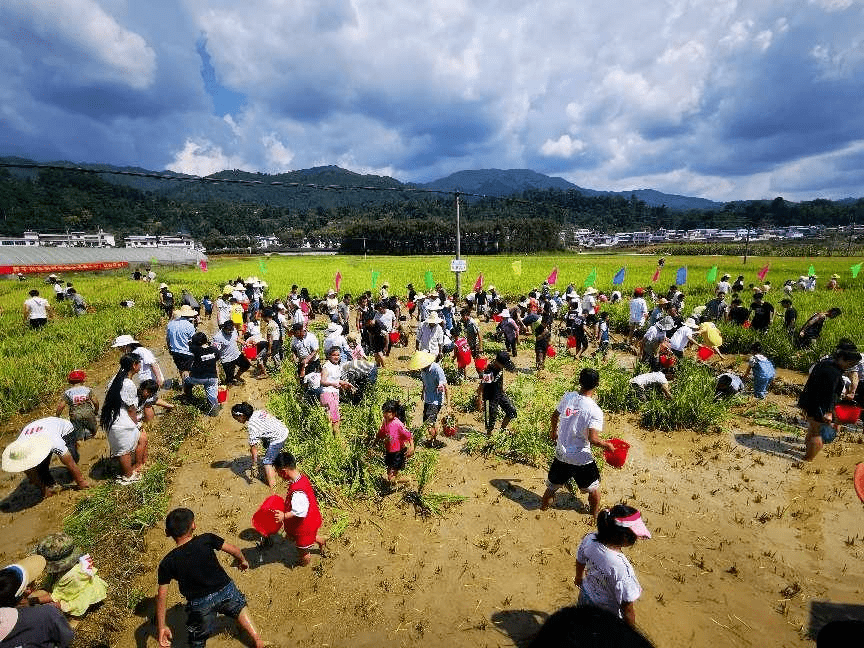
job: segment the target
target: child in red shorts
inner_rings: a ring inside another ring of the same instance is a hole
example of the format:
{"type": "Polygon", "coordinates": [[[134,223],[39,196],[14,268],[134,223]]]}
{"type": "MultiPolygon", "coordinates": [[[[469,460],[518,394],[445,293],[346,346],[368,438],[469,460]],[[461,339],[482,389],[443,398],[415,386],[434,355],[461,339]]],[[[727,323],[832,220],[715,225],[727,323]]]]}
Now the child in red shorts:
{"type": "Polygon", "coordinates": [[[286,537],[292,538],[296,544],[301,566],[307,566],[311,563],[310,550],[316,543],[322,556],[326,539],[318,533],[322,524],[322,520],[316,497],[309,479],[297,470],[295,457],[287,452],[281,452],[274,460],[273,465],[278,475],[290,483],[285,500],[286,511],[274,511],[275,520],[284,525],[286,537]]]}
{"type": "Polygon", "coordinates": [[[390,486],[395,486],[399,471],[405,467],[406,459],[412,456],[414,452],[413,434],[406,427],[404,423],[405,415],[404,407],[396,400],[387,400],[382,407],[383,421],[375,440],[385,440],[385,457],[384,462],[387,469],[386,479],[390,486]]]}

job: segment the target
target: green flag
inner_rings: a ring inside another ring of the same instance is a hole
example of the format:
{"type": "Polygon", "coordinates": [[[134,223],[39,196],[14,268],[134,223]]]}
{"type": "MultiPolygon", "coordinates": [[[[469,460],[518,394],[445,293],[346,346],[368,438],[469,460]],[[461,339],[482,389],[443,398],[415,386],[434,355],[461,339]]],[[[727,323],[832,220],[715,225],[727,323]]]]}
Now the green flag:
{"type": "Polygon", "coordinates": [[[266,265],[263,261],[259,261],[259,269],[262,274],[267,274],[267,270],[266,265]]]}
{"type": "Polygon", "coordinates": [[[591,272],[586,278],[583,283],[583,286],[587,288],[593,285],[596,281],[597,277],[597,273],[596,268],[593,268],[591,272]]]}
{"type": "Polygon", "coordinates": [[[433,277],[432,271],[426,271],[425,276],[425,285],[427,290],[431,290],[435,285],[433,277]]]}
{"type": "Polygon", "coordinates": [[[850,268],[852,275],[853,279],[856,278],[862,268],[862,263],[858,263],[850,268]]]}
{"type": "Polygon", "coordinates": [[[715,264],[708,272],[706,276],[706,280],[708,283],[712,283],[716,281],[718,272],[718,268],[715,264]]]}
{"type": "Polygon", "coordinates": [[[814,276],[815,274],[815,269],[813,265],[811,264],[809,267],[808,272],[808,276],[814,276]]]}
{"type": "Polygon", "coordinates": [[[379,271],[372,271],[371,276],[371,290],[375,290],[380,273],[379,271]]]}

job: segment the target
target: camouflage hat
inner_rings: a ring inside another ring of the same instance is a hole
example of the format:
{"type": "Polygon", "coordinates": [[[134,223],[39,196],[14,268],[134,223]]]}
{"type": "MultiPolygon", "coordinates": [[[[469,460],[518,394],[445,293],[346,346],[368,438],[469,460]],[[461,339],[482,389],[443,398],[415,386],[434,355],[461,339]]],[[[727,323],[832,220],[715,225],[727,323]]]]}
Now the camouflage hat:
{"type": "Polygon", "coordinates": [[[64,533],[55,533],[44,538],[36,545],[36,553],[44,557],[47,562],[45,571],[49,574],[62,574],[72,568],[83,553],[74,544],[74,540],[68,535],[64,533]]]}

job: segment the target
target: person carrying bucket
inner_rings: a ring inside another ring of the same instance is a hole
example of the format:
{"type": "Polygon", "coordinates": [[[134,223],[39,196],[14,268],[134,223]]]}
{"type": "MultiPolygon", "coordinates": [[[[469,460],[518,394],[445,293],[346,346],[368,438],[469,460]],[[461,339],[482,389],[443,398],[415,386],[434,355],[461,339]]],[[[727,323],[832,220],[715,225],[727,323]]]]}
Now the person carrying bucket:
{"type": "Polygon", "coordinates": [[[542,497],[540,510],[547,510],[552,502],[556,492],[570,480],[574,479],[581,492],[587,493],[591,516],[596,517],[599,510],[600,500],[600,474],[590,446],[596,446],[613,453],[616,449],[612,443],[601,438],[604,416],[602,411],[593,398],[599,383],[599,372],[592,368],[583,368],[579,376],[580,392],[566,392],[552,414],[550,424],[550,436],[556,443],[556,454],[550,466],[546,482],[547,487],[542,497]]]}
{"type": "Polygon", "coordinates": [[[316,543],[322,556],[327,539],[318,534],[322,520],[316,496],[308,477],[300,473],[296,466],[296,460],[291,453],[281,452],[275,457],[274,466],[278,475],[290,483],[285,500],[286,511],[273,511],[274,520],[284,525],[286,537],[293,538],[297,547],[300,566],[307,566],[311,563],[310,550],[316,543]]]}
{"type": "Polygon", "coordinates": [[[487,365],[480,375],[480,384],[477,390],[476,401],[478,409],[482,407],[484,411],[484,423],[487,434],[491,435],[496,423],[499,408],[503,409],[505,415],[501,425],[501,430],[505,432],[511,420],[517,417],[517,411],[503,389],[503,370],[515,371],[515,366],[509,354],[505,351],[499,351],[491,364],[487,365]]]}

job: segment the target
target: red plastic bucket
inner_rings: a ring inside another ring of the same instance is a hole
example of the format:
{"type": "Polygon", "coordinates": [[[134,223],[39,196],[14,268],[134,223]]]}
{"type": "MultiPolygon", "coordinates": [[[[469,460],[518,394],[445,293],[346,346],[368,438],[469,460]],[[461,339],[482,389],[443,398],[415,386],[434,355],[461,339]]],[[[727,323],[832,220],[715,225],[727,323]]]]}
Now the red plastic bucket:
{"type": "Polygon", "coordinates": [[[851,404],[840,403],[835,406],[835,412],[836,422],[842,424],[852,424],[858,421],[861,414],[861,408],[851,404]]]}
{"type": "Polygon", "coordinates": [[[391,343],[395,343],[399,342],[400,339],[400,335],[399,331],[391,331],[389,334],[389,338],[391,343]]]}
{"type": "Polygon", "coordinates": [[[713,349],[706,347],[700,346],[697,353],[700,360],[707,360],[712,357],[714,353],[713,349]]]}
{"type": "Polygon", "coordinates": [[[660,365],[664,368],[669,368],[673,367],[676,363],[677,359],[674,355],[662,354],[659,358],[660,365]]]}
{"type": "Polygon", "coordinates": [[[575,336],[568,336],[567,341],[567,348],[570,349],[575,348],[577,345],[577,341],[575,336]]]}
{"type": "Polygon", "coordinates": [[[548,345],[546,351],[546,356],[549,357],[554,357],[556,356],[556,352],[554,347],[550,345],[548,345]]]}
{"type": "Polygon", "coordinates": [[[415,303],[412,301],[410,301],[406,303],[406,306],[409,310],[414,308],[415,307],[415,303]]]}
{"type": "Polygon", "coordinates": [[[271,495],[262,504],[252,518],[252,525],[254,529],[264,536],[268,536],[279,531],[282,525],[275,520],[273,515],[274,511],[285,511],[285,503],[282,497],[277,495],[271,495]]]}
{"type": "Polygon", "coordinates": [[[503,317],[502,316],[498,314],[494,314],[492,317],[493,321],[497,323],[500,323],[503,319],[503,317]]]}
{"type": "Polygon", "coordinates": [[[607,464],[613,467],[619,468],[623,466],[626,460],[628,451],[630,445],[621,439],[613,438],[608,441],[615,447],[614,451],[604,450],[604,458],[607,464]]]}
{"type": "Polygon", "coordinates": [[[219,403],[226,403],[228,396],[228,390],[227,386],[223,385],[219,385],[217,393],[217,399],[219,403]]]}
{"type": "Polygon", "coordinates": [[[479,357],[474,360],[475,366],[478,372],[483,371],[487,368],[488,364],[488,358],[479,357]]]}
{"type": "Polygon", "coordinates": [[[456,356],[457,366],[461,369],[468,366],[472,361],[472,356],[470,348],[466,339],[464,338],[457,338],[454,343],[456,356]]]}
{"type": "Polygon", "coordinates": [[[257,355],[257,347],[250,345],[244,347],[243,352],[246,358],[250,360],[256,359],[257,355]]]}

